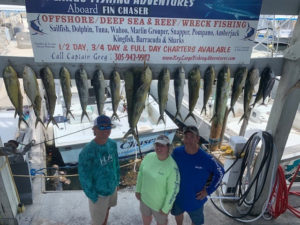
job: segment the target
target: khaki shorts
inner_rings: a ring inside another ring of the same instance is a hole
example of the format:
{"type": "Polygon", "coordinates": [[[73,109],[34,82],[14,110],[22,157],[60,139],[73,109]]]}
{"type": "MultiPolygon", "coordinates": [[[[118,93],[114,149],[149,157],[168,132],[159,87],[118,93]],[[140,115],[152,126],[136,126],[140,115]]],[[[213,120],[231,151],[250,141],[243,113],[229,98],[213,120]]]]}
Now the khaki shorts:
{"type": "Polygon", "coordinates": [[[140,210],[142,215],[145,216],[149,216],[153,215],[155,219],[158,224],[166,224],[168,220],[168,215],[164,215],[159,212],[154,210],[149,207],[144,203],[143,203],[141,199],[140,202],[140,210]]]}
{"type": "Polygon", "coordinates": [[[97,201],[98,202],[94,203],[89,199],[89,208],[91,216],[92,222],[91,224],[94,225],[102,225],[105,220],[107,211],[110,207],[116,206],[117,202],[117,188],[112,195],[106,196],[99,196],[97,201]]]}

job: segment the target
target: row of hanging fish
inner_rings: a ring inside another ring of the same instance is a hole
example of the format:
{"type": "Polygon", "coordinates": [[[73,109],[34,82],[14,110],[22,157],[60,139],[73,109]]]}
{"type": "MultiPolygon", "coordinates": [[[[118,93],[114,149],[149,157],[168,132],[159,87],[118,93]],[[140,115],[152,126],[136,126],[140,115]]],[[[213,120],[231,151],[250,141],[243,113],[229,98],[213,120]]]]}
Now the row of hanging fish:
{"type": "MultiPolygon", "coordinates": [[[[126,71],[124,75],[128,115],[128,120],[130,128],[125,137],[132,133],[136,137],[135,127],[145,106],[145,101],[150,88],[152,77],[152,73],[149,67],[145,67],[143,70],[133,68],[126,71]]],[[[201,112],[206,114],[206,106],[212,94],[213,84],[217,78],[216,95],[214,109],[214,114],[211,120],[216,119],[221,119],[224,115],[229,94],[230,84],[230,70],[227,65],[221,69],[216,78],[214,67],[210,66],[206,70],[203,77],[204,84],[203,105],[201,112]]],[[[197,67],[191,70],[188,75],[189,105],[189,112],[183,121],[181,111],[181,107],[184,94],[185,76],[184,68],[180,67],[174,74],[174,86],[176,109],[175,118],[179,117],[183,122],[191,116],[196,121],[193,112],[199,97],[201,77],[200,71],[197,67]]],[[[234,106],[244,87],[244,114],[241,119],[246,118],[246,115],[250,108],[250,102],[254,93],[254,87],[257,83],[259,78],[259,72],[256,68],[248,71],[246,67],[241,67],[236,71],[231,91],[232,92],[229,112],[230,111],[234,112],[234,106]]],[[[8,95],[16,110],[16,112],[19,116],[19,122],[24,121],[22,99],[17,73],[12,66],[7,66],[4,70],[3,76],[8,95]]],[[[24,90],[31,102],[36,116],[36,126],[39,122],[43,124],[40,117],[41,101],[37,79],[35,73],[29,66],[25,66],[23,76],[24,90]]],[[[51,121],[57,125],[53,116],[57,99],[55,90],[54,77],[52,71],[48,66],[40,70],[40,77],[46,92],[45,96],[47,109],[49,114],[48,126],[51,121]]],[[[168,99],[170,76],[170,71],[166,68],[161,71],[158,77],[158,99],[160,115],[157,124],[161,119],[165,124],[164,117],[164,113],[168,99]]],[[[88,103],[88,83],[89,81],[87,73],[83,67],[82,67],[75,72],[75,79],[82,109],[81,122],[85,115],[89,120],[86,110],[88,103]]],[[[93,86],[99,115],[103,114],[103,109],[105,101],[105,81],[103,73],[99,67],[94,73],[90,83],[93,86]]],[[[275,75],[268,66],[262,73],[258,92],[252,107],[263,98],[263,102],[270,93],[274,84],[275,75]]],[[[62,67],[59,73],[60,82],[62,89],[66,110],[66,118],[69,114],[74,118],[70,109],[71,103],[71,76],[69,71],[66,67],[62,67]]],[[[111,73],[110,80],[110,86],[111,92],[113,113],[112,118],[119,119],[117,112],[118,105],[121,99],[120,92],[120,74],[115,70],[111,73]]]]}
{"type": "MultiPolygon", "coordinates": [[[[275,81],[275,76],[271,68],[267,67],[263,70],[260,76],[258,69],[254,68],[249,71],[246,67],[239,67],[235,73],[231,90],[231,100],[229,110],[235,117],[234,106],[244,89],[244,114],[241,119],[247,118],[246,116],[250,108],[253,108],[262,98],[264,105],[265,100],[270,94],[275,81]],[[251,100],[254,93],[254,88],[260,78],[259,88],[255,98],[254,103],[250,105],[251,100]]],[[[216,78],[214,68],[211,66],[206,69],[203,78],[204,82],[203,89],[204,92],[203,97],[203,106],[201,112],[206,114],[206,106],[208,101],[212,94],[213,86],[215,79],[217,80],[214,107],[214,113],[211,121],[215,119],[218,121],[223,119],[225,113],[230,91],[230,82],[231,74],[229,66],[225,66],[221,69],[216,78]]],[[[196,119],[193,113],[195,107],[199,97],[199,94],[201,77],[199,68],[194,68],[189,72],[188,77],[189,105],[189,112],[184,121],[189,117],[196,119]]],[[[175,117],[179,116],[181,120],[183,120],[180,113],[180,108],[183,95],[183,89],[184,83],[182,83],[185,76],[179,74],[185,74],[182,66],[175,75],[174,80],[175,99],[177,110],[175,117]]]]}
{"type": "MultiPolygon", "coordinates": [[[[7,66],[3,72],[4,83],[9,97],[12,103],[15,108],[16,112],[19,116],[19,127],[22,120],[28,127],[28,125],[24,118],[23,109],[23,98],[21,91],[17,73],[12,66],[7,66]]],[[[23,72],[23,84],[25,92],[32,104],[33,109],[36,116],[36,120],[35,127],[40,122],[44,126],[40,116],[42,98],[40,94],[37,78],[35,73],[29,66],[25,66],[23,72]]],[[[45,67],[40,70],[40,75],[45,91],[45,96],[46,105],[49,117],[47,128],[50,122],[58,126],[54,118],[54,114],[57,98],[55,89],[55,85],[53,73],[49,67],[45,67]]],[[[76,71],[75,76],[76,85],[77,87],[82,111],[81,122],[85,114],[89,120],[86,110],[88,103],[88,76],[85,70],[82,67],[76,71]]],[[[74,119],[74,117],[70,109],[72,96],[71,91],[71,76],[69,71],[66,67],[62,67],[59,73],[59,77],[66,109],[66,117],[70,114],[74,119]]],[[[97,103],[97,107],[99,115],[102,114],[105,100],[105,82],[103,72],[99,69],[97,69],[94,74],[91,83],[94,88],[97,103]]]]}

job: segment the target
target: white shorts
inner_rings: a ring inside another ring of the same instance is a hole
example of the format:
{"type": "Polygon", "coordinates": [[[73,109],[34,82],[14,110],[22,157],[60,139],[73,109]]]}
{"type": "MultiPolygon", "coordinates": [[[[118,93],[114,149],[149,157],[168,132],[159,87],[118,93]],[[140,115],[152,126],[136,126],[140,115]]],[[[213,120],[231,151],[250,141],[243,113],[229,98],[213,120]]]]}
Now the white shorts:
{"type": "Polygon", "coordinates": [[[116,206],[117,202],[117,188],[112,195],[106,196],[99,196],[97,201],[98,202],[94,203],[89,199],[89,208],[91,216],[92,222],[91,224],[94,225],[102,225],[105,220],[107,212],[107,210],[111,207],[116,206]]]}

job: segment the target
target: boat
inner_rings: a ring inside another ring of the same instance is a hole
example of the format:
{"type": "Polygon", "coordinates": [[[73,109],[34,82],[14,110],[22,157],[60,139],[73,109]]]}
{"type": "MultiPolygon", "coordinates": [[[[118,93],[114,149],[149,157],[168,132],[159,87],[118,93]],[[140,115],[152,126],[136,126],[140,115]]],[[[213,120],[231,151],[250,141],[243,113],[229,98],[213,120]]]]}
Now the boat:
{"type": "Polygon", "coordinates": [[[292,36],[295,25],[297,21],[297,16],[279,15],[261,15],[258,24],[257,29],[256,36],[254,41],[257,42],[267,44],[281,44],[285,45],[289,44],[289,42],[292,36]]]}
{"type": "MultiPolygon", "coordinates": [[[[58,91],[58,98],[54,116],[58,123],[58,127],[54,125],[53,130],[54,145],[60,152],[65,163],[75,163],[78,161],[78,157],[83,147],[94,138],[92,129],[94,119],[98,116],[97,107],[95,103],[88,105],[87,110],[90,120],[90,122],[85,116],[81,123],[81,109],[78,96],[75,85],[73,85],[72,94],[72,103],[71,110],[75,118],[76,119],[70,118],[66,122],[63,98],[62,93],[58,91]]],[[[144,154],[154,150],[154,142],[157,136],[163,134],[169,137],[170,141],[172,141],[178,128],[176,124],[172,121],[170,117],[165,114],[166,125],[163,122],[157,123],[159,116],[159,108],[157,103],[152,96],[149,96],[146,102],[145,108],[141,116],[137,126],[139,138],[141,146],[141,153],[144,154]]],[[[121,81],[121,90],[122,100],[120,101],[117,114],[121,120],[112,120],[113,126],[110,138],[117,142],[119,159],[126,159],[132,157],[136,157],[140,152],[138,148],[137,143],[131,135],[125,140],[122,138],[129,129],[128,119],[125,104],[125,99],[124,81],[121,81]]],[[[104,107],[104,114],[110,117],[112,116],[112,109],[111,98],[107,98],[104,107]]],[[[88,102],[94,102],[92,97],[88,102]]]]}

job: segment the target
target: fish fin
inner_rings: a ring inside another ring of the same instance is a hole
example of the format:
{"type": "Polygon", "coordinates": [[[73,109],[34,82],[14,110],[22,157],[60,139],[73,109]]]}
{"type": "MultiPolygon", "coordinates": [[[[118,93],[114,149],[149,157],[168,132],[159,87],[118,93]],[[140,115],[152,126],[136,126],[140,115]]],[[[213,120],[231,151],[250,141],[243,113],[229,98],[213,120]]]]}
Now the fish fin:
{"type": "Polygon", "coordinates": [[[217,117],[215,113],[209,122],[213,122],[211,121],[216,117],[217,117]]]}
{"type": "Polygon", "coordinates": [[[239,123],[243,120],[246,119],[246,114],[244,113],[240,119],[238,123],[239,123]]]}
{"type": "Polygon", "coordinates": [[[88,119],[90,121],[89,117],[86,111],[84,111],[86,110],[82,111],[81,120],[81,124],[84,116],[85,114],[88,119]]]}
{"type": "Polygon", "coordinates": [[[39,121],[45,129],[46,128],[43,122],[42,121],[38,116],[36,119],[35,126],[36,129],[37,125],[39,121]]]}
{"type": "Polygon", "coordinates": [[[28,128],[29,126],[28,124],[22,115],[20,118],[19,116],[18,126],[20,129],[20,125],[22,121],[27,125],[28,128]]]}
{"type": "Polygon", "coordinates": [[[183,122],[184,122],[188,119],[187,118],[191,116],[191,113],[188,113],[188,114],[185,118],[183,122]]]}
{"type": "MultiPolygon", "coordinates": [[[[141,148],[139,139],[135,131],[134,130],[132,134],[137,142],[137,144],[140,150],[140,148],[141,148]]],[[[142,156],[141,155],[141,157],[142,157],[142,156]]]]}
{"type": "Polygon", "coordinates": [[[178,111],[177,111],[174,117],[176,119],[177,116],[179,116],[182,122],[183,120],[181,113],[178,111]]]}
{"type": "Polygon", "coordinates": [[[75,120],[75,119],[72,113],[68,108],[66,112],[66,116],[67,118],[68,114],[70,114],[74,120],[75,120]]]}
{"type": "Polygon", "coordinates": [[[158,117],[157,126],[159,123],[161,119],[164,123],[165,125],[166,123],[164,119],[163,115],[160,115],[159,119],[158,117]]]}
{"type": "Polygon", "coordinates": [[[47,124],[47,129],[49,125],[52,120],[52,123],[58,127],[59,129],[59,127],[53,116],[50,116],[49,120],[47,124]]]}
{"type": "Polygon", "coordinates": [[[228,111],[228,116],[231,110],[235,118],[235,114],[234,109],[235,108],[231,107],[230,108],[228,111]]]}
{"type": "Polygon", "coordinates": [[[123,139],[124,141],[129,135],[134,133],[134,131],[131,127],[124,136],[123,139]]]}
{"type": "Polygon", "coordinates": [[[116,119],[118,119],[120,122],[120,119],[117,114],[118,113],[114,112],[113,113],[111,117],[111,120],[116,119]]]}
{"type": "Polygon", "coordinates": [[[194,114],[190,112],[186,117],[184,121],[184,123],[187,119],[187,118],[191,116],[195,121],[197,124],[197,121],[194,115],[192,115],[194,114]]]}
{"type": "Polygon", "coordinates": [[[197,125],[197,121],[193,113],[191,113],[191,114],[192,117],[195,121],[197,125]]]}
{"type": "Polygon", "coordinates": [[[203,106],[200,114],[201,115],[204,110],[205,114],[206,116],[206,106],[203,106]]]}

